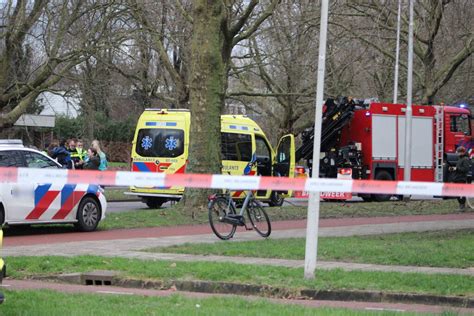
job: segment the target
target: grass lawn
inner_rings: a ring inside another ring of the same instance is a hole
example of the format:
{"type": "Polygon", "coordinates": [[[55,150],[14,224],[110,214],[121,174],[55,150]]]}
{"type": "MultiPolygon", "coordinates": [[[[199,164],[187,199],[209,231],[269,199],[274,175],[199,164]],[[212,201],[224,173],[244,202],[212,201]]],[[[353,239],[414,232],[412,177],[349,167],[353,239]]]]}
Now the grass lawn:
{"type": "Polygon", "coordinates": [[[52,275],[62,273],[84,272],[98,269],[120,271],[123,277],[160,280],[168,283],[174,280],[196,280],[219,281],[272,286],[293,290],[305,288],[310,289],[335,289],[370,290],[392,292],[419,293],[427,293],[445,295],[455,295],[474,296],[474,277],[459,275],[429,275],[413,273],[381,272],[354,271],[348,272],[340,270],[319,270],[315,280],[303,280],[303,269],[260,265],[244,265],[231,263],[195,262],[145,261],[145,260],[89,256],[67,257],[51,256],[49,257],[11,257],[7,258],[10,276],[16,278],[26,278],[36,275],[52,275]]]}
{"type": "Polygon", "coordinates": [[[108,162],[108,169],[113,170],[125,170],[129,171],[130,169],[130,164],[127,162],[108,162]]]}
{"type": "Polygon", "coordinates": [[[105,190],[105,194],[107,201],[121,200],[125,201],[130,200],[139,200],[140,198],[136,196],[130,195],[125,195],[124,192],[129,192],[128,188],[124,188],[106,187],[105,190]]]}
{"type": "MultiPolygon", "coordinates": [[[[414,215],[419,214],[445,214],[452,213],[457,207],[457,202],[454,200],[428,200],[424,201],[419,201],[403,202],[395,201],[376,203],[365,203],[361,202],[351,203],[322,203],[320,212],[321,218],[365,217],[386,216],[414,215]]],[[[153,210],[149,209],[145,210],[126,212],[114,214],[108,214],[107,218],[99,225],[99,229],[134,228],[144,227],[167,226],[197,224],[208,223],[208,216],[207,211],[197,213],[197,217],[193,220],[190,215],[183,214],[182,207],[179,203],[171,207],[153,210]]],[[[307,211],[307,207],[286,205],[283,207],[267,207],[266,209],[272,221],[306,219],[307,211]]]]}
{"type": "Polygon", "coordinates": [[[363,311],[329,308],[321,308],[317,309],[288,304],[281,304],[273,303],[263,299],[247,299],[238,297],[228,298],[221,297],[201,298],[188,298],[177,294],[166,297],[153,297],[120,295],[90,294],[72,294],[60,293],[47,290],[10,291],[6,291],[7,299],[0,309],[3,315],[43,315],[47,316],[60,315],[163,315],[288,315],[336,315],[353,315],[357,316],[368,315],[396,315],[400,313],[384,311],[363,311]]]}
{"type": "MultiPolygon", "coordinates": [[[[403,265],[462,268],[474,267],[474,230],[461,230],[459,231],[444,231],[413,233],[391,234],[372,236],[340,237],[325,237],[319,239],[318,252],[318,258],[321,260],[380,264],[387,265],[403,265]]],[[[305,253],[305,240],[301,238],[294,238],[290,239],[272,239],[255,241],[235,242],[223,242],[195,244],[188,244],[159,248],[150,249],[147,251],[208,255],[236,256],[268,258],[297,259],[303,260],[305,253]]]]}

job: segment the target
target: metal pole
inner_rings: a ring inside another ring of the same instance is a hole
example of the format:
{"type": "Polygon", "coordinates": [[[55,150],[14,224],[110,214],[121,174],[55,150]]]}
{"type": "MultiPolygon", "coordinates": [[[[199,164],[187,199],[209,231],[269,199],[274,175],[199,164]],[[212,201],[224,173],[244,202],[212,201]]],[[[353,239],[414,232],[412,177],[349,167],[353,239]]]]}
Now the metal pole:
{"type": "MultiPolygon", "coordinates": [[[[320,35],[319,44],[319,48],[318,69],[317,82],[315,119],[314,138],[312,169],[312,178],[319,179],[320,157],[321,129],[322,121],[322,113],[324,93],[325,65],[328,16],[328,0],[321,0],[321,7],[320,35]]],[[[305,279],[315,279],[315,274],[317,255],[318,232],[320,201],[319,192],[312,192],[309,199],[307,221],[305,256],[305,262],[304,275],[305,279]]]]}
{"type": "Polygon", "coordinates": [[[403,0],[399,0],[398,3],[398,7],[397,26],[397,30],[396,51],[395,69],[394,80],[393,104],[398,102],[398,84],[399,64],[399,59],[400,41],[400,37],[401,17],[401,1],[403,0]]]}
{"type": "Polygon", "coordinates": [[[412,123],[412,83],[413,61],[413,17],[414,5],[413,0],[409,0],[409,22],[408,55],[408,63],[407,86],[407,100],[405,120],[405,150],[404,173],[404,181],[411,181],[411,157],[412,123]]]}

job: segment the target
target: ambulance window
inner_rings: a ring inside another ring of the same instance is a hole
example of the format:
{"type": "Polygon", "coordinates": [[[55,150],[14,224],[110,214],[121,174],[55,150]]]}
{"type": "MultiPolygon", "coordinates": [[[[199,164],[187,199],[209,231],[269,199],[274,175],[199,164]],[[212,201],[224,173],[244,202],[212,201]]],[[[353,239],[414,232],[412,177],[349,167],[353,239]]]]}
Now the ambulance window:
{"type": "Polygon", "coordinates": [[[223,160],[246,161],[248,162],[251,161],[252,153],[252,146],[251,135],[246,134],[228,133],[221,133],[221,137],[222,147],[221,151],[223,160]]]}
{"type": "Polygon", "coordinates": [[[184,131],[177,129],[161,129],[156,128],[152,129],[141,129],[138,134],[136,145],[136,150],[137,154],[143,157],[178,157],[184,153],[184,131]]]}
{"type": "Polygon", "coordinates": [[[461,132],[465,134],[465,135],[469,135],[471,134],[469,117],[466,115],[459,115],[455,116],[451,116],[450,124],[450,128],[451,132],[461,132]]]}
{"type": "Polygon", "coordinates": [[[255,135],[256,143],[256,153],[257,159],[267,159],[269,160],[271,156],[269,145],[267,143],[261,136],[255,135]]]}

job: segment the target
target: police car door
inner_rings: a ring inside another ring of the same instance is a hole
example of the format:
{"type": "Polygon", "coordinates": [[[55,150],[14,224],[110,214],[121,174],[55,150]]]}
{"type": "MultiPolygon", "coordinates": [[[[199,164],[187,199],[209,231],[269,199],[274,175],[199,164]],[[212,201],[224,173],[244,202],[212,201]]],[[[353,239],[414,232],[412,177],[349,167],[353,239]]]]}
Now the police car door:
{"type": "MultiPolygon", "coordinates": [[[[21,211],[16,212],[15,216],[19,216],[14,220],[19,220],[27,222],[38,222],[51,221],[64,203],[64,189],[65,185],[61,184],[43,183],[37,183],[33,178],[31,184],[29,183],[22,194],[24,195],[24,201],[21,211]]],[[[26,168],[41,169],[45,172],[49,169],[57,169],[62,168],[52,160],[45,156],[39,153],[31,151],[22,151],[21,153],[25,162],[26,168]]]]}
{"type": "MultiPolygon", "coordinates": [[[[3,204],[4,208],[4,220],[7,221],[14,216],[17,218],[19,217],[14,215],[17,213],[17,209],[24,209],[28,206],[28,202],[22,199],[23,186],[19,184],[15,183],[0,183],[0,199],[3,204]]],[[[23,161],[20,155],[17,150],[2,150],[0,153],[0,167],[24,167],[23,161]]]]}

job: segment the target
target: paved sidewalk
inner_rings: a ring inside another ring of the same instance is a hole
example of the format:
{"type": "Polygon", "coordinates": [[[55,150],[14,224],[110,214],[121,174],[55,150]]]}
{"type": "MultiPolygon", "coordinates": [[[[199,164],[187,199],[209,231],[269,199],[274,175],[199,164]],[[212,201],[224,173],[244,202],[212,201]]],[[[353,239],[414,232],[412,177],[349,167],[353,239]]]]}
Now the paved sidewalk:
{"type": "MultiPolygon", "coordinates": [[[[138,238],[97,241],[85,241],[23,246],[8,246],[3,249],[3,256],[51,256],[58,255],[65,256],[92,255],[147,260],[196,261],[230,262],[237,263],[282,266],[295,268],[304,266],[303,260],[293,260],[273,259],[190,255],[155,253],[144,252],[141,250],[156,247],[162,247],[187,243],[204,243],[225,242],[218,240],[213,234],[200,234],[198,235],[173,236],[154,238],[138,238]]],[[[319,236],[343,236],[366,235],[421,231],[464,229],[474,228],[474,219],[464,219],[462,220],[411,222],[404,222],[383,224],[357,225],[337,227],[322,227],[319,231],[319,236]]],[[[474,267],[469,269],[459,269],[401,266],[391,266],[337,262],[325,262],[319,261],[317,266],[321,269],[333,269],[338,268],[349,271],[380,271],[411,272],[435,274],[457,274],[474,276],[474,267]]],[[[304,237],[306,233],[305,229],[288,229],[274,230],[271,235],[272,239],[304,237]]],[[[231,242],[262,239],[254,231],[244,232],[238,231],[231,242]]]]}

